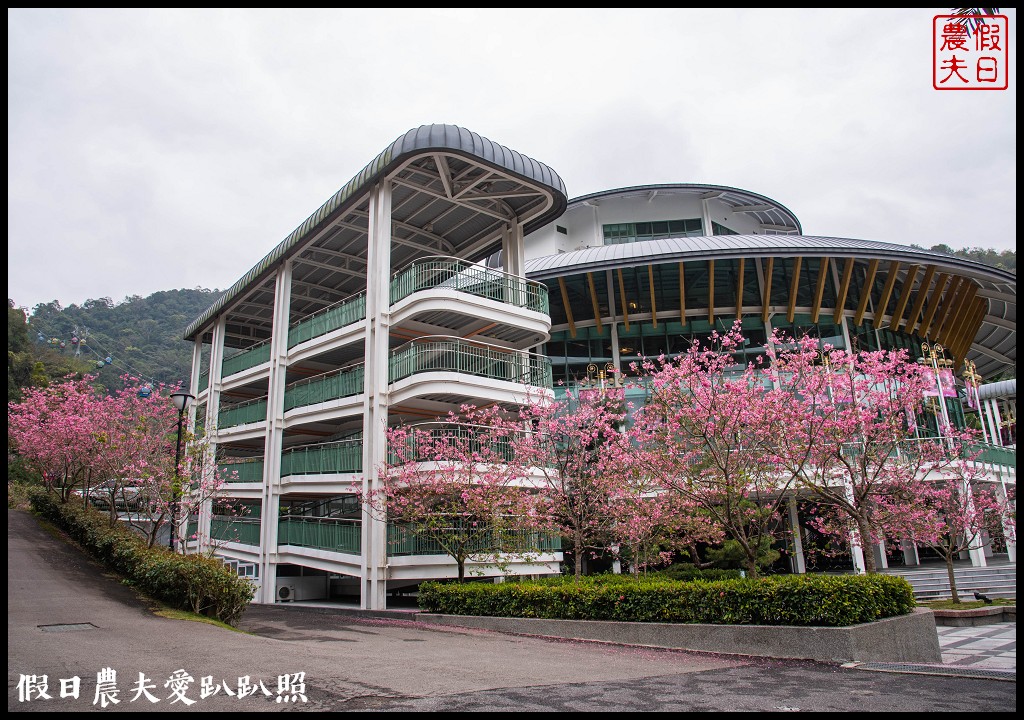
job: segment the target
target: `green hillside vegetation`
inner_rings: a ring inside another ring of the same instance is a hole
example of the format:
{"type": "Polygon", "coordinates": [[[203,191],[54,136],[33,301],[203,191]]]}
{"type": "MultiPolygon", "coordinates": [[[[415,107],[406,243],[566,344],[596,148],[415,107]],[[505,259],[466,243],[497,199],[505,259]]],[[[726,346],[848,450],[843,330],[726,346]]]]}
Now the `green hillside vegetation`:
{"type": "Polygon", "coordinates": [[[24,313],[9,298],[9,400],[19,398],[18,388],[29,385],[38,386],[69,373],[92,373],[98,375],[97,381],[106,388],[121,387],[121,375],[129,374],[154,383],[172,385],[188,382],[192,361],[192,344],[182,339],[186,326],[221,296],[221,291],[198,288],[157,292],[147,297],[133,296],[115,304],[110,298],[90,299],[79,305],[62,306],[56,301],[35,305],[26,324],[24,313]],[[72,337],[86,337],[85,347],[72,342],[72,337]],[[65,344],[63,348],[50,342],[54,338],[65,344]],[[105,361],[108,356],[114,361],[109,365],[105,361]]]}
{"type": "MultiPolygon", "coordinates": [[[[930,250],[962,257],[977,262],[1009,271],[1015,275],[1016,271],[1016,255],[1015,250],[1004,250],[1000,251],[978,247],[959,249],[955,249],[943,244],[930,246],[930,250]]],[[[923,249],[920,245],[911,244],[911,247],[923,249]]]]}

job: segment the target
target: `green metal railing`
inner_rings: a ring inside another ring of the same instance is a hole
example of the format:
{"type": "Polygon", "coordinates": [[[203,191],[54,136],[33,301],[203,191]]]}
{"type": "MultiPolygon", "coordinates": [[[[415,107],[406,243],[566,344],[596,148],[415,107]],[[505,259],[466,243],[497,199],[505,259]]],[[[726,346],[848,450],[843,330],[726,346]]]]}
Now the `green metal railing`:
{"type": "Polygon", "coordinates": [[[221,406],[218,416],[218,427],[222,429],[229,427],[264,421],[267,413],[267,398],[263,397],[228,406],[221,406]]]}
{"type": "Polygon", "coordinates": [[[410,425],[403,458],[393,449],[389,450],[389,462],[395,464],[402,462],[423,462],[436,459],[436,455],[431,453],[431,446],[446,440],[459,452],[466,451],[480,455],[488,460],[502,459],[511,462],[515,456],[514,440],[510,437],[493,437],[488,435],[489,428],[482,426],[463,424],[449,424],[438,422],[426,422],[410,425]]]}
{"type": "Polygon", "coordinates": [[[363,444],[361,438],[352,438],[334,442],[314,444],[287,449],[282,453],[281,476],[316,474],[355,473],[362,471],[362,454],[363,444]]]}
{"type": "Polygon", "coordinates": [[[225,358],[222,363],[222,377],[226,377],[270,361],[271,349],[270,339],[268,339],[225,358]]]}
{"type": "MultiPolygon", "coordinates": [[[[437,540],[418,535],[405,525],[389,524],[387,531],[388,556],[419,555],[448,555],[437,540]]],[[[526,552],[553,552],[561,550],[561,537],[527,530],[515,530],[506,533],[505,542],[509,553],[526,552]]],[[[471,544],[471,551],[482,552],[493,550],[495,543],[491,537],[483,536],[471,544]]],[[[461,533],[459,528],[452,528],[451,533],[461,533]]]]}
{"type": "Polygon", "coordinates": [[[211,539],[256,546],[260,545],[260,520],[256,518],[231,518],[216,516],[211,519],[211,539]]]}
{"type": "Polygon", "coordinates": [[[290,348],[314,338],[321,336],[362,319],[366,318],[366,303],[365,292],[356,295],[304,317],[289,328],[288,337],[288,347],[290,348]]]}
{"type": "Polygon", "coordinates": [[[552,374],[550,361],[547,357],[535,354],[510,351],[500,347],[447,336],[427,336],[412,341],[392,351],[389,364],[389,382],[395,382],[420,372],[446,371],[478,376],[547,388],[552,388],[552,374]]]}
{"type": "Polygon", "coordinates": [[[361,394],[364,389],[364,363],[359,363],[288,384],[285,389],[285,411],[298,407],[316,404],[330,400],[361,394]]]}
{"type": "Polygon", "coordinates": [[[254,482],[262,482],[264,473],[264,460],[262,456],[244,459],[228,460],[218,463],[217,467],[218,471],[227,483],[254,482]]]}
{"type": "Polygon", "coordinates": [[[198,388],[198,392],[203,392],[208,388],[209,384],[209,371],[203,371],[199,376],[198,388]]]}
{"type": "Polygon", "coordinates": [[[984,443],[977,443],[970,446],[968,453],[972,455],[978,453],[975,461],[979,462],[1000,465],[1016,469],[1016,449],[984,443]]]}
{"type": "Polygon", "coordinates": [[[360,521],[315,517],[282,516],[279,520],[278,537],[278,546],[289,545],[321,549],[352,554],[361,554],[361,525],[360,521]]]}
{"type": "MultiPolygon", "coordinates": [[[[1015,449],[983,443],[973,443],[969,445],[960,446],[959,455],[961,459],[974,458],[975,462],[1000,465],[1015,468],[1016,454],[1015,449]]],[[[897,457],[901,455],[913,458],[919,457],[923,445],[933,445],[946,441],[944,437],[922,437],[901,441],[890,448],[889,457],[897,457]]],[[[865,453],[864,443],[852,442],[842,445],[842,454],[850,458],[858,458],[865,453]]]]}
{"type": "Polygon", "coordinates": [[[498,301],[549,315],[548,289],[544,284],[450,257],[433,257],[418,260],[394,275],[390,287],[390,302],[394,304],[418,291],[435,288],[446,288],[498,301]]]}

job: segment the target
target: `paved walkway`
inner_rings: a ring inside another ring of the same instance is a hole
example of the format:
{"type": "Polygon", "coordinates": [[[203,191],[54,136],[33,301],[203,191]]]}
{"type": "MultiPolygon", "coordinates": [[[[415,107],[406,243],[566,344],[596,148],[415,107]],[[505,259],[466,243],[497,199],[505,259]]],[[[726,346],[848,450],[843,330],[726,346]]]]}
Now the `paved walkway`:
{"type": "Polygon", "coordinates": [[[944,665],[982,669],[1005,670],[1016,670],[1016,622],[1007,622],[975,627],[953,627],[941,626],[937,628],[944,665]]]}

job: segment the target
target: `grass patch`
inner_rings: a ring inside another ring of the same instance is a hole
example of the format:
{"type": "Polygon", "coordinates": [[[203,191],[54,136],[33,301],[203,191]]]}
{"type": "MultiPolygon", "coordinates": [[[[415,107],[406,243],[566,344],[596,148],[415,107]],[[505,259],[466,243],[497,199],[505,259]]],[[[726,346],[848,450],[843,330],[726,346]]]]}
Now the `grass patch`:
{"type": "MultiPolygon", "coordinates": [[[[964,600],[959,603],[948,600],[924,601],[918,602],[918,605],[924,607],[934,610],[966,610],[986,607],[985,601],[969,600],[971,601],[964,600]]],[[[1015,606],[1016,603],[1015,598],[992,598],[991,606],[1015,606]]]]}
{"type": "Polygon", "coordinates": [[[235,632],[246,634],[251,634],[216,619],[194,613],[189,611],[176,609],[164,606],[160,606],[152,609],[153,613],[158,616],[170,619],[199,622],[212,625],[235,632]]]}

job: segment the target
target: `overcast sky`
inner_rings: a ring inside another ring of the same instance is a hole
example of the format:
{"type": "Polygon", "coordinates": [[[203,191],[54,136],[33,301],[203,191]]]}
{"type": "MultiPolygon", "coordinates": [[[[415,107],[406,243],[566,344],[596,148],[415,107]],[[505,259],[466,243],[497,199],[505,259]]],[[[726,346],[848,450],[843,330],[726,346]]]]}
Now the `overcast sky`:
{"type": "Polygon", "coordinates": [[[663,183],[706,183],[744,188],[782,202],[800,218],[805,234],[957,247],[1016,248],[1016,15],[1009,8],[1009,91],[935,91],[932,86],[932,17],[949,9],[857,10],[396,9],[384,10],[8,9],[8,295],[21,307],[57,300],[63,305],[182,288],[230,286],[398,136],[424,123],[456,124],[549,165],[564,179],[570,198],[624,186],[663,183]]]}

